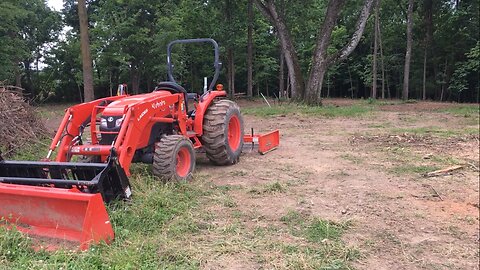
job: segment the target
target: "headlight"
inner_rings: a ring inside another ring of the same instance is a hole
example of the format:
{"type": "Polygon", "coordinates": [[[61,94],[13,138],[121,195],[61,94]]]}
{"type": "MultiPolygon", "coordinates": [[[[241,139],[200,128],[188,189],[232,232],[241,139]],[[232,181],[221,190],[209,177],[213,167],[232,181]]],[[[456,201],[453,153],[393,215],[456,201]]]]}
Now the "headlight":
{"type": "Polygon", "coordinates": [[[115,127],[120,127],[121,126],[124,119],[123,117],[121,118],[116,120],[115,125],[115,127]]]}
{"type": "Polygon", "coordinates": [[[101,121],[100,126],[103,128],[107,128],[107,120],[105,118],[101,118],[101,121]]]}

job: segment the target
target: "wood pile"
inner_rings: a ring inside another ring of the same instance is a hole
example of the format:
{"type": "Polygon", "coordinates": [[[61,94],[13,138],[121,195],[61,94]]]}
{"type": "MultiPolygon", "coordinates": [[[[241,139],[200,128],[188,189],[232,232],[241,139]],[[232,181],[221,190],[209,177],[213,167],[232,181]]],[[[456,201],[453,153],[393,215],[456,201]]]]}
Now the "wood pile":
{"type": "Polygon", "coordinates": [[[19,151],[23,147],[29,144],[37,142],[44,136],[46,135],[46,129],[43,122],[37,115],[34,109],[27,103],[22,94],[21,89],[14,87],[4,86],[0,85],[0,148],[3,152],[2,155],[6,156],[11,155],[19,151]]]}

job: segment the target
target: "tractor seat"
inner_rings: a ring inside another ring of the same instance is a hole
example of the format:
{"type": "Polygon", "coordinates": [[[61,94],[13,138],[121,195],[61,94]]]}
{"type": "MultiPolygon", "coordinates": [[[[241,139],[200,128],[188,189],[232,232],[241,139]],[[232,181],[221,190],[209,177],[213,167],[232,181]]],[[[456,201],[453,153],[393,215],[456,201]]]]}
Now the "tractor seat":
{"type": "Polygon", "coordinates": [[[183,87],[178,84],[174,82],[168,81],[164,81],[166,82],[162,82],[158,83],[153,92],[163,90],[168,91],[173,94],[180,93],[184,95],[185,105],[187,113],[188,111],[188,100],[189,96],[187,92],[183,87]]]}
{"type": "Polygon", "coordinates": [[[171,92],[172,94],[177,93],[182,93],[186,95],[187,93],[187,92],[183,87],[178,84],[174,82],[168,81],[164,81],[166,82],[162,82],[158,83],[154,90],[154,91],[165,90],[171,92]]]}

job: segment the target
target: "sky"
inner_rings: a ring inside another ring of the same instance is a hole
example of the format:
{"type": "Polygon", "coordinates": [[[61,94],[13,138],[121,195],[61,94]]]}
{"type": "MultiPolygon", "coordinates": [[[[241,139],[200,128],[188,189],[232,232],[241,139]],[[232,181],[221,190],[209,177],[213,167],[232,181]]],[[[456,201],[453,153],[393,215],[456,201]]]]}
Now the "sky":
{"type": "Polygon", "coordinates": [[[63,0],[48,0],[47,3],[50,7],[58,11],[60,11],[63,7],[63,0]]]}

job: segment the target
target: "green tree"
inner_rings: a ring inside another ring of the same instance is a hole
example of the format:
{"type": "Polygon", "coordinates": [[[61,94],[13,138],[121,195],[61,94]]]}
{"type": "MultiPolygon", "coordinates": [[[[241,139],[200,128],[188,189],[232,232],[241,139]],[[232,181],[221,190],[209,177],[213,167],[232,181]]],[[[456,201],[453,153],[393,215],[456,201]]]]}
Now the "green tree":
{"type": "Polygon", "coordinates": [[[87,102],[94,100],[93,75],[92,58],[91,60],[90,43],[88,25],[88,20],[86,4],[85,0],[78,0],[78,10],[80,29],[81,52],[82,56],[83,75],[84,95],[84,101],[87,102]]]}
{"type": "Polygon", "coordinates": [[[5,80],[8,82],[15,81],[16,86],[22,86],[26,88],[27,92],[34,96],[38,93],[39,85],[42,83],[38,80],[41,59],[47,55],[51,43],[57,39],[62,25],[60,21],[60,15],[48,7],[43,0],[21,0],[19,1],[7,0],[0,3],[0,15],[2,19],[0,23],[0,41],[2,45],[0,48],[0,80],[5,80]],[[25,83],[22,84],[22,76],[25,75],[25,83]]]}
{"type": "Polygon", "coordinates": [[[343,60],[351,54],[358,44],[364,31],[366,22],[369,16],[373,0],[366,0],[361,9],[355,28],[355,30],[347,44],[333,54],[328,54],[328,49],[331,43],[332,33],[337,24],[341,12],[346,1],[329,1],[323,23],[319,30],[311,64],[307,83],[305,88],[303,74],[301,74],[300,66],[297,54],[289,28],[286,23],[283,15],[277,11],[277,8],[273,0],[265,0],[267,1],[256,0],[257,6],[276,28],[285,57],[288,69],[293,95],[295,98],[309,104],[321,104],[321,92],[324,76],[328,68],[332,65],[343,60]]]}

